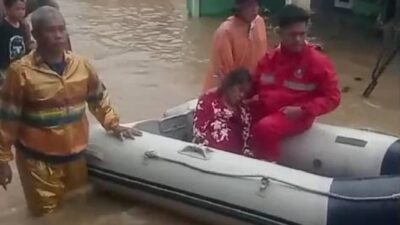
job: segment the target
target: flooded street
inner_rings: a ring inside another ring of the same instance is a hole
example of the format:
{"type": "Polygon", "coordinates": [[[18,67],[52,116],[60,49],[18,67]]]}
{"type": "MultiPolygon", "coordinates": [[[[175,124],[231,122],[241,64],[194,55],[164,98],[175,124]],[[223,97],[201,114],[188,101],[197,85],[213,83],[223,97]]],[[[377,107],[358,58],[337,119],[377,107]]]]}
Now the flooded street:
{"type": "MultiPolygon", "coordinates": [[[[185,0],[58,0],[67,22],[72,44],[73,50],[91,59],[110,92],[115,106],[120,113],[123,122],[127,122],[159,116],[168,108],[193,98],[199,93],[203,77],[206,72],[212,34],[222,19],[191,19],[186,16],[185,0]]],[[[372,38],[371,32],[354,28],[350,25],[328,26],[322,21],[314,21],[312,34],[324,43],[327,52],[334,60],[341,78],[341,85],[349,91],[344,93],[341,107],[335,112],[321,119],[322,122],[358,128],[368,128],[393,134],[400,135],[400,64],[398,60],[388,70],[381,80],[371,98],[366,100],[360,96],[369,81],[369,76],[374,66],[379,48],[379,40],[372,38]]],[[[137,203],[121,201],[87,190],[75,194],[66,204],[63,210],[47,218],[41,219],[33,219],[28,215],[19,180],[15,172],[14,180],[7,193],[0,189],[0,224],[15,225],[57,224],[62,225],[107,225],[111,224],[124,225],[191,225],[196,223],[169,213],[137,203]]]]}

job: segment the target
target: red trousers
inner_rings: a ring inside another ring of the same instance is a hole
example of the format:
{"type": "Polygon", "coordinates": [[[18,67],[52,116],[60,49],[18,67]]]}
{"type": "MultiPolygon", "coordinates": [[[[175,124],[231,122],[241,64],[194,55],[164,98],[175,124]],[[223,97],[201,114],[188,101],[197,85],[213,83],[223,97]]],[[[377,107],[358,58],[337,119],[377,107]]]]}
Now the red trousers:
{"type": "Polygon", "coordinates": [[[274,162],[278,161],[280,154],[280,144],[283,139],[303,132],[311,127],[315,119],[313,116],[305,115],[295,120],[290,120],[284,113],[278,112],[263,117],[254,123],[252,130],[252,147],[256,150],[258,158],[259,158],[274,162]]]}

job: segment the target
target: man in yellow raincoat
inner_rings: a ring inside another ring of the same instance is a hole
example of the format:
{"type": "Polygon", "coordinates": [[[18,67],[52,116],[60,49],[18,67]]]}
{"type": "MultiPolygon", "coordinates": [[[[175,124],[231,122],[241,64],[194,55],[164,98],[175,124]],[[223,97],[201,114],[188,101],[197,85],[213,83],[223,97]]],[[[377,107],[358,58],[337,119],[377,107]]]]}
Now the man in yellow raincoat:
{"type": "Polygon", "coordinates": [[[11,182],[12,174],[9,163],[14,157],[10,148],[14,145],[16,149],[16,161],[28,207],[34,215],[42,215],[54,211],[59,205],[65,193],[83,184],[87,177],[87,171],[83,153],[88,144],[88,132],[89,126],[85,111],[87,104],[90,111],[98,120],[107,131],[119,138],[133,138],[142,134],[138,131],[133,129],[120,126],[118,116],[112,107],[106,90],[89,61],[64,49],[67,42],[67,33],[64,18],[58,10],[52,7],[44,6],[35,11],[32,16],[33,34],[38,44],[37,49],[21,59],[11,64],[7,72],[7,77],[0,94],[0,184],[5,188],[11,182]]]}

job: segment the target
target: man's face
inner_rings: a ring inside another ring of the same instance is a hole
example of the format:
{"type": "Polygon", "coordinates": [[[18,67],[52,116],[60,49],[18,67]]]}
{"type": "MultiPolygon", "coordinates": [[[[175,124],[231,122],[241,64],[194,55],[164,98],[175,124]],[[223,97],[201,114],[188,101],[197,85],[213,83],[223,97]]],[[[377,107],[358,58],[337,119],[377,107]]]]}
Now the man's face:
{"type": "Polygon", "coordinates": [[[302,50],[304,48],[307,34],[308,30],[308,24],[305,22],[299,22],[280,29],[281,44],[288,49],[294,52],[298,52],[302,50]]]}
{"type": "Polygon", "coordinates": [[[36,38],[40,47],[44,47],[53,52],[64,51],[67,43],[67,36],[68,36],[66,28],[65,22],[61,15],[54,15],[51,19],[43,23],[40,29],[36,32],[35,33],[35,40],[36,38]]]}
{"type": "Polygon", "coordinates": [[[16,20],[21,21],[24,19],[25,15],[25,2],[23,1],[16,1],[11,7],[7,8],[7,15],[11,18],[16,20]]]}
{"type": "Polygon", "coordinates": [[[259,14],[260,8],[258,4],[248,4],[250,5],[242,6],[238,9],[238,14],[242,20],[243,20],[248,23],[251,23],[257,16],[259,14]]]}

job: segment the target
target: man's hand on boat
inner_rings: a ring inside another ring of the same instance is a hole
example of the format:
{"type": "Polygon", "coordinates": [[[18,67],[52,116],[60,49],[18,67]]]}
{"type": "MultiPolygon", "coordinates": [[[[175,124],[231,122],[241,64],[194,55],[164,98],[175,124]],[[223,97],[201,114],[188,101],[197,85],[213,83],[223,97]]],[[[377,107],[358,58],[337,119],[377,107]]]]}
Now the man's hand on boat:
{"type": "Polygon", "coordinates": [[[7,185],[11,183],[12,179],[12,171],[10,166],[8,162],[0,162],[0,184],[6,191],[7,189],[7,185]]]}
{"type": "Polygon", "coordinates": [[[117,126],[111,131],[114,137],[115,137],[122,141],[126,138],[133,140],[137,137],[142,136],[142,132],[134,128],[121,126],[117,126]]]}

